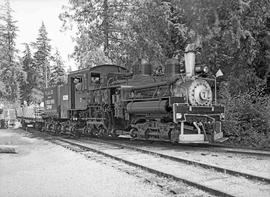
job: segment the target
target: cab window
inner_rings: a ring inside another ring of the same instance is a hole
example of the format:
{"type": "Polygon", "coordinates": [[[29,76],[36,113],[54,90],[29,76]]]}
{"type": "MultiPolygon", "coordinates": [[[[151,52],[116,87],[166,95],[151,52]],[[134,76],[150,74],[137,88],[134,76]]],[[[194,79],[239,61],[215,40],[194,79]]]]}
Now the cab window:
{"type": "Polygon", "coordinates": [[[91,73],[91,79],[90,79],[92,84],[100,84],[100,79],[101,81],[100,77],[100,73],[91,73]]]}
{"type": "Polygon", "coordinates": [[[75,84],[76,91],[81,91],[82,89],[82,78],[80,77],[76,77],[73,79],[73,83],[75,84]]]}

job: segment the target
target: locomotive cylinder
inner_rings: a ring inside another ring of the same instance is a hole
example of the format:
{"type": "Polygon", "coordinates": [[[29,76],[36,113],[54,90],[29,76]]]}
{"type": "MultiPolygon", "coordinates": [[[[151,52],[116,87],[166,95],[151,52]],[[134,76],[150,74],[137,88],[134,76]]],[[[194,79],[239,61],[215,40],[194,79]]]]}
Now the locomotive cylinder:
{"type": "Polygon", "coordinates": [[[131,114],[152,114],[163,113],[167,113],[168,111],[168,102],[167,100],[164,100],[160,101],[150,101],[138,102],[134,102],[128,103],[127,108],[127,112],[131,114]]]}

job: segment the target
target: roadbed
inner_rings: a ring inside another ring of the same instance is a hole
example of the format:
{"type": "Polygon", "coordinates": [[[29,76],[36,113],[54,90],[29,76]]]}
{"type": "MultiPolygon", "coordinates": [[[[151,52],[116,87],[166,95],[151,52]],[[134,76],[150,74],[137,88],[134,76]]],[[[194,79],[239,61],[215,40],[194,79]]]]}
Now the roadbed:
{"type": "Polygon", "coordinates": [[[125,173],[107,165],[88,159],[81,155],[37,137],[33,137],[28,133],[19,129],[15,130],[9,129],[0,129],[0,146],[14,150],[17,153],[0,153],[0,196],[11,197],[21,196],[33,197],[60,196],[66,197],[95,196],[108,196],[112,197],[129,196],[151,196],[155,197],[168,195],[153,185],[144,182],[140,179],[125,173]]]}

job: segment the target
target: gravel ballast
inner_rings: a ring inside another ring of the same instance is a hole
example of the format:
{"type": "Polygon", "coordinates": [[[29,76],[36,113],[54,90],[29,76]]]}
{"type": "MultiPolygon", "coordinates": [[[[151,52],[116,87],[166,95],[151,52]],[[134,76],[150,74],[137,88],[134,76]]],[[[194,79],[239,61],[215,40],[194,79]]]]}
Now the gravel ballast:
{"type": "Polygon", "coordinates": [[[61,196],[65,197],[74,196],[78,197],[81,196],[118,196],[162,196],[167,195],[158,188],[150,184],[145,183],[135,177],[128,175],[109,166],[98,163],[87,159],[81,155],[41,139],[38,139],[25,136],[21,130],[0,130],[0,145],[13,146],[16,150],[18,154],[0,154],[0,196],[10,197],[14,197],[18,196],[22,197],[27,196],[31,197],[48,196],[61,196]]]}

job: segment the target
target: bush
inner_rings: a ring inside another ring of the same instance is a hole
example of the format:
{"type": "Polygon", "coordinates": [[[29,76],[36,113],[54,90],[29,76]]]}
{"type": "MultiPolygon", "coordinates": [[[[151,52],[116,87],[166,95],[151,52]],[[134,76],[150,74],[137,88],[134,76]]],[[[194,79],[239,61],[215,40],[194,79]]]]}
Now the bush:
{"type": "Polygon", "coordinates": [[[223,125],[223,129],[225,136],[229,137],[228,143],[231,143],[235,145],[242,145],[260,147],[270,147],[270,97],[267,95],[258,96],[256,93],[256,90],[243,93],[236,95],[231,95],[228,90],[226,85],[223,89],[223,103],[226,107],[226,111],[225,113],[226,117],[223,125]]]}

